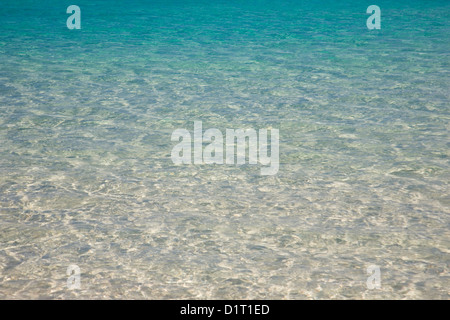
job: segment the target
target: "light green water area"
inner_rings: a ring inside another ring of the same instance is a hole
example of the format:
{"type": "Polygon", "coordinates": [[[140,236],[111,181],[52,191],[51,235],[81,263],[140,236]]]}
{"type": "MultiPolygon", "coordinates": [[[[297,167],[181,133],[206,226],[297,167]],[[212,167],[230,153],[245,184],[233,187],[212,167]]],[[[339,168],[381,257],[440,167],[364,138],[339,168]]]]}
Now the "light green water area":
{"type": "Polygon", "coordinates": [[[1,1],[0,6],[0,299],[68,299],[89,298],[144,299],[450,299],[450,194],[449,189],[450,1],[379,1],[368,3],[357,1],[190,1],[54,1],[1,1]],[[259,165],[175,165],[171,159],[171,133],[179,127],[193,132],[194,121],[202,121],[204,129],[280,129],[280,167],[277,175],[261,176],[259,165]],[[366,8],[373,3],[381,7],[381,30],[368,30],[366,8]],[[81,30],[68,30],[66,8],[73,3],[81,8],[81,30]],[[81,289],[68,290],[66,269],[73,264],[81,268],[81,289]],[[382,287],[370,291],[366,284],[369,265],[380,266],[382,287]]]}

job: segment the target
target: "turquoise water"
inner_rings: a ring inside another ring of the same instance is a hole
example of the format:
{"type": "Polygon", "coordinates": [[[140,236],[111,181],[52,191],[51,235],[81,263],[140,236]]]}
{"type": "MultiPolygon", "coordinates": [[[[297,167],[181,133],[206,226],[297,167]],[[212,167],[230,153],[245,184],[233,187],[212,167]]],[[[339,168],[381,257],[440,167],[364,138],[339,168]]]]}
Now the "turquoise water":
{"type": "Polygon", "coordinates": [[[1,1],[0,10],[0,298],[253,299],[429,299],[450,298],[449,140],[450,5],[448,1],[297,1],[75,1],[1,1]],[[203,129],[212,128],[277,128],[280,132],[280,170],[275,176],[261,176],[259,165],[173,165],[171,133],[178,128],[193,130],[194,121],[203,121],[203,129]],[[381,7],[381,30],[366,29],[366,8],[373,3],[381,7]],[[73,3],[81,7],[81,30],[68,30],[66,8],[73,3]],[[81,268],[81,289],[68,290],[66,267],[76,264],[81,268]],[[366,284],[368,266],[380,266],[382,287],[370,291],[366,284]]]}

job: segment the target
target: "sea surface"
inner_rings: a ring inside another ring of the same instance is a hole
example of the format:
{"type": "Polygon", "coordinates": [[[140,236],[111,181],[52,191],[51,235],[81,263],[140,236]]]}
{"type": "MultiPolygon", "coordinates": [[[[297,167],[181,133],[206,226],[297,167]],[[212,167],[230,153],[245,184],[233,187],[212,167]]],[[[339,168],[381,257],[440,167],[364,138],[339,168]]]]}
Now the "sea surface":
{"type": "Polygon", "coordinates": [[[450,299],[450,105],[450,4],[449,0],[367,1],[170,0],[148,1],[110,1],[2,0],[0,4],[0,299],[450,299]],[[280,129],[280,167],[277,175],[261,176],[261,165],[175,165],[171,160],[172,132],[181,127],[193,132],[194,121],[202,121],[203,129],[280,129]],[[68,30],[66,7],[74,4],[81,8],[81,30],[68,30]],[[381,7],[381,29],[369,30],[366,25],[368,5],[381,7]],[[81,288],[68,287],[68,266],[79,265],[81,288]],[[373,267],[380,269],[379,287],[371,290],[367,283],[373,267]]]}

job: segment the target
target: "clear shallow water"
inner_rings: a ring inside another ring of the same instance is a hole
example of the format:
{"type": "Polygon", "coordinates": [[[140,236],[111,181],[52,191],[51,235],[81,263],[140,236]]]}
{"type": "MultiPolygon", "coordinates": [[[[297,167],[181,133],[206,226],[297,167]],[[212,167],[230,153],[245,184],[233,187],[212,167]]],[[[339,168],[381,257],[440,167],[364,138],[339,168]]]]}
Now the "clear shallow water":
{"type": "Polygon", "coordinates": [[[267,1],[154,1],[144,5],[139,2],[77,1],[82,13],[82,30],[67,30],[65,11],[72,1],[7,1],[0,4],[0,298],[197,298],[216,299],[433,298],[448,299],[450,283],[449,178],[449,28],[450,6],[448,1],[375,1],[382,9],[382,30],[369,31],[366,27],[366,5],[357,1],[333,2],[287,1],[280,5],[267,1]],[[276,176],[260,176],[260,166],[191,165],[175,166],[170,159],[172,133],[177,127],[193,130],[193,121],[203,121],[203,128],[278,128],[280,132],[280,170],[276,176]],[[81,267],[81,290],[68,291],[66,269],[72,263],[81,267]],[[381,289],[368,291],[366,267],[377,264],[381,270],[381,289]]]}

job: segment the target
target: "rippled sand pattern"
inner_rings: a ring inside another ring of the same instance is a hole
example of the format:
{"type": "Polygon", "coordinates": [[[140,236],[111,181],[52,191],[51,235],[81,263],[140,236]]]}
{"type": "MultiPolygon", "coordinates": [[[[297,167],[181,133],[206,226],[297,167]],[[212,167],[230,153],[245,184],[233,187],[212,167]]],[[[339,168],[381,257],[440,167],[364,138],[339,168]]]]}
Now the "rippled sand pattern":
{"type": "Polygon", "coordinates": [[[281,5],[268,1],[155,1],[146,5],[134,0],[121,4],[102,1],[76,1],[82,12],[82,30],[67,30],[65,7],[58,1],[5,1],[0,4],[0,299],[75,299],[79,298],[156,299],[449,299],[450,278],[449,107],[450,35],[448,1],[376,1],[382,10],[382,30],[367,31],[365,5],[357,1],[334,2],[288,1],[281,5]],[[276,176],[260,176],[260,165],[173,165],[171,134],[177,127],[193,131],[193,121],[203,121],[203,128],[278,128],[280,132],[280,170],[276,176]],[[68,290],[66,269],[76,263],[81,269],[81,290],[68,290]],[[367,266],[380,266],[382,287],[371,291],[367,288],[367,266]]]}

